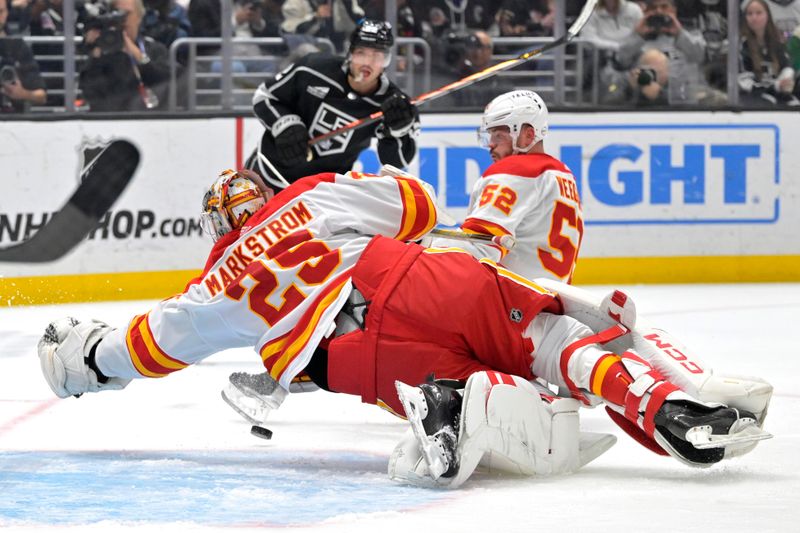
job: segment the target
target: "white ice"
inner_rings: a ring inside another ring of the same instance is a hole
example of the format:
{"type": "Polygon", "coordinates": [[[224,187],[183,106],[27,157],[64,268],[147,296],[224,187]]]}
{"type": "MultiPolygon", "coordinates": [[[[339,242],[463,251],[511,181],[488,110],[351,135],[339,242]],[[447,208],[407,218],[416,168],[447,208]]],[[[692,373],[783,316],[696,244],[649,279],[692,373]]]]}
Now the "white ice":
{"type": "MultiPolygon", "coordinates": [[[[705,469],[691,469],[672,459],[654,455],[623,434],[600,409],[581,412],[585,430],[614,433],[620,440],[611,450],[574,475],[551,478],[519,478],[478,474],[460,490],[447,492],[406,487],[390,482],[385,473],[389,454],[405,429],[404,422],[373,406],[361,404],[357,398],[323,392],[291,395],[267,425],[275,434],[270,442],[249,435],[249,426],[222,402],[218,393],[232,370],[258,371],[260,362],[254,351],[238,350],[217,354],[201,364],[162,379],[136,381],[123,391],[56,400],[41,377],[34,345],[49,321],[68,314],[83,319],[96,317],[123,328],[132,315],[146,310],[150,302],[139,302],[0,308],[0,529],[28,531],[245,531],[284,527],[292,531],[701,531],[800,531],[800,352],[794,333],[800,331],[800,284],[622,286],[652,323],[670,331],[712,367],[732,373],[762,376],[776,387],[766,426],[776,437],[760,444],[751,454],[705,469]]],[[[590,291],[605,294],[609,287],[590,287],[590,291]]]]}

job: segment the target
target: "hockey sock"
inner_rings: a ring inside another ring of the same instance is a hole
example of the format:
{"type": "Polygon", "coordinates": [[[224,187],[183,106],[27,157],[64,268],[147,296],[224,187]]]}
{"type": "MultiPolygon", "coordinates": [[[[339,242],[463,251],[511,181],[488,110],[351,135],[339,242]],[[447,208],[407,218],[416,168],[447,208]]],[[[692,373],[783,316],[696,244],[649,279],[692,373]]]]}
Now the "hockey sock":
{"type": "Polygon", "coordinates": [[[634,381],[623,365],[619,356],[609,353],[601,358],[595,365],[591,375],[590,382],[591,392],[607,401],[620,406],[624,405],[625,399],[629,386],[634,381]]]}

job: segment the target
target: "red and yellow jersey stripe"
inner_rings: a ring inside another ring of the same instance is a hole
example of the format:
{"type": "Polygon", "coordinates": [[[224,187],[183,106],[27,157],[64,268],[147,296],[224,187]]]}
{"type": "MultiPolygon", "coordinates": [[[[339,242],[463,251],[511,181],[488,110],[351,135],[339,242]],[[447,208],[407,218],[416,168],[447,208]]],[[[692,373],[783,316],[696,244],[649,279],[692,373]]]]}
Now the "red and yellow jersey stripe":
{"type": "MultiPolygon", "coordinates": [[[[496,223],[473,217],[469,217],[462,223],[461,228],[465,233],[470,233],[497,236],[509,235],[512,233],[502,226],[496,223]]],[[[488,244],[500,251],[502,260],[509,252],[509,249],[490,241],[488,244]]]]}
{"type": "Polygon", "coordinates": [[[417,240],[430,231],[436,223],[436,210],[435,205],[428,193],[419,181],[412,178],[396,177],[400,192],[403,209],[400,230],[394,239],[405,241],[417,240]]]}
{"type": "Polygon", "coordinates": [[[149,313],[142,315],[136,316],[131,322],[126,335],[127,348],[132,362],[137,371],[145,377],[158,378],[187,367],[187,364],[166,354],[156,342],[149,324],[149,313]]]}
{"type": "Polygon", "coordinates": [[[330,308],[338,298],[342,290],[349,281],[352,273],[349,269],[340,275],[324,289],[290,332],[266,343],[260,350],[261,357],[265,367],[269,370],[270,374],[275,380],[279,381],[289,366],[303,351],[308,345],[314,331],[319,327],[321,318],[326,310],[330,308]]]}
{"type": "Polygon", "coordinates": [[[528,288],[540,294],[547,295],[554,297],[557,295],[549,290],[524,277],[498,265],[498,264],[489,259],[484,258],[480,259],[480,263],[488,266],[496,271],[497,275],[513,281],[518,284],[528,288]]]}
{"type": "Polygon", "coordinates": [[[511,232],[501,225],[493,222],[473,217],[469,217],[462,223],[461,228],[465,233],[474,233],[497,236],[509,235],[511,232]]]}

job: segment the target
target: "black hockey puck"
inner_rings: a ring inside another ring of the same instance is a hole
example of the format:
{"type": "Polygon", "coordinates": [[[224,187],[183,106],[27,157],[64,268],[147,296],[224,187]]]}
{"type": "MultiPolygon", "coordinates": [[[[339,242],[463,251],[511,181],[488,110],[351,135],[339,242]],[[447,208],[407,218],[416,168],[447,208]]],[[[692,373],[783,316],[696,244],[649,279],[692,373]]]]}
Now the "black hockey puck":
{"type": "Polygon", "coordinates": [[[254,424],[251,428],[251,434],[258,437],[266,440],[270,440],[273,434],[271,430],[254,424]]]}

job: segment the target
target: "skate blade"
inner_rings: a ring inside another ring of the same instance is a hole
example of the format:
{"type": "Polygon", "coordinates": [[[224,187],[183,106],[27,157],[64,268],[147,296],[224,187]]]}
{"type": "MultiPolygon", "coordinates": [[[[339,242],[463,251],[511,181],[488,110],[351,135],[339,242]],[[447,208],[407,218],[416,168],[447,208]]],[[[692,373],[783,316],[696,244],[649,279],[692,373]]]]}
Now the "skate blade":
{"type": "Polygon", "coordinates": [[[741,419],[734,423],[728,435],[712,435],[710,426],[702,426],[693,428],[687,431],[686,436],[686,440],[692,444],[695,449],[702,449],[721,448],[769,439],[774,436],[756,425],[755,421],[751,419],[741,419]]]}
{"type": "Polygon", "coordinates": [[[422,423],[421,408],[426,405],[422,392],[419,388],[409,386],[399,381],[394,381],[398,395],[422,454],[427,464],[432,479],[437,480],[446,470],[445,461],[433,439],[426,434],[422,423]]]}
{"type": "Polygon", "coordinates": [[[271,409],[269,407],[261,405],[260,407],[254,406],[246,406],[244,403],[248,397],[241,395],[240,396],[232,395],[229,390],[223,389],[221,392],[222,399],[237,413],[252,425],[260,425],[264,423],[271,409]]]}

